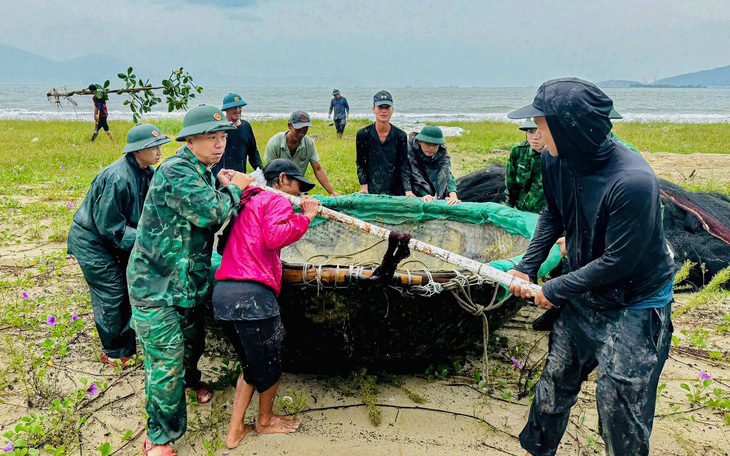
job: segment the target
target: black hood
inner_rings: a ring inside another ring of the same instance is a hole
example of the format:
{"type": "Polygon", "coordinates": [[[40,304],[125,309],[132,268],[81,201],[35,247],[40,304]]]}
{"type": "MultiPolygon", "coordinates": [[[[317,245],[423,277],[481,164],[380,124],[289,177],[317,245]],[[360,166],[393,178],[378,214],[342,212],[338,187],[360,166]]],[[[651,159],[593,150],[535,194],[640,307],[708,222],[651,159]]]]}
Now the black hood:
{"type": "Polygon", "coordinates": [[[615,143],[607,137],[613,127],[608,117],[614,104],[610,98],[592,83],[576,78],[562,78],[548,81],[541,85],[533,101],[533,106],[543,112],[547,123],[558,150],[559,158],[566,160],[571,169],[579,175],[587,175],[592,174],[603,168],[615,150],[615,143]]]}

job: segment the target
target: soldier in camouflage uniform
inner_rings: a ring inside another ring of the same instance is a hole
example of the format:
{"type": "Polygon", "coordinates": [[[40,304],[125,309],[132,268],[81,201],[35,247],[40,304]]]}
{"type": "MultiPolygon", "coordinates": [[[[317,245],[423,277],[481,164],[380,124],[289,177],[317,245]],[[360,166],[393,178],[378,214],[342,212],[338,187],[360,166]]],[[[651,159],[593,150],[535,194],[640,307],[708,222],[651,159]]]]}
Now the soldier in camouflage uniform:
{"type": "Polygon", "coordinates": [[[200,381],[201,373],[196,366],[204,348],[203,304],[210,298],[209,270],[214,233],[231,215],[240,200],[241,190],[254,180],[251,176],[224,169],[217,175],[222,187],[216,190],[213,176],[209,168],[220,160],[226,147],[226,132],[235,129],[218,108],[202,105],[188,112],[177,140],[187,142],[181,152],[165,160],[154,174],[138,227],[136,242],[131,254],[127,274],[132,311],[132,323],[145,354],[146,386],[146,410],[148,414],[148,437],[142,450],[146,454],[174,454],[168,444],[184,435],[187,423],[184,389],[188,387],[197,391],[199,403],[211,400],[212,390],[200,381]]]}
{"type": "Polygon", "coordinates": [[[542,140],[536,124],[528,118],[519,128],[526,133],[526,140],[516,143],[511,150],[505,173],[507,199],[506,204],[522,211],[539,213],[545,205],[545,199],[542,185],[541,154],[545,144],[542,140]]]}
{"type": "Polygon", "coordinates": [[[89,287],[95,323],[102,346],[101,361],[115,365],[118,360],[124,363],[136,353],[135,333],[130,327],[131,310],[128,296],[125,272],[129,255],[136,239],[136,230],[145,199],[154,170],[151,166],[158,163],[162,155],[161,146],[172,141],[153,125],[146,124],[133,127],[128,133],[126,145],[122,152],[124,156],[107,167],[94,178],[84,201],[74,215],[68,238],[68,253],[76,257],[89,287]]]}

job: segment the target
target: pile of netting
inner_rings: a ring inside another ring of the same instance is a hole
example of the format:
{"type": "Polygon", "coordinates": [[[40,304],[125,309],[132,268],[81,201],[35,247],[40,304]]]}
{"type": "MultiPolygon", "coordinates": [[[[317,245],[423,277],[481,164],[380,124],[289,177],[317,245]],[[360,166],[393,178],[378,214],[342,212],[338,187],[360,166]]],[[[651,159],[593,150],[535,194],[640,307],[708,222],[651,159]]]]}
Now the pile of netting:
{"type": "MultiPolygon", "coordinates": [[[[665,235],[672,249],[677,270],[687,261],[694,263],[685,282],[696,288],[706,285],[716,273],[730,265],[730,199],[726,196],[714,193],[690,192],[663,179],[659,179],[662,200],[665,235]]],[[[492,164],[487,167],[463,177],[457,180],[457,192],[462,201],[505,202],[505,166],[497,164],[492,164]]]]}
{"type": "MultiPolygon", "coordinates": [[[[490,333],[514,316],[526,302],[510,296],[504,287],[441,260],[416,251],[399,263],[392,278],[374,280],[373,273],[382,261],[388,242],[342,223],[316,218],[302,240],[282,250],[284,284],[278,301],[287,335],[284,344],[283,360],[287,370],[317,372],[345,371],[354,367],[415,372],[449,357],[482,352],[490,333]]],[[[335,198],[320,198],[325,206],[388,229],[409,234],[416,239],[504,270],[512,268],[520,259],[528,244],[537,220],[537,214],[524,213],[499,204],[467,203],[447,207],[444,201],[425,203],[416,198],[356,194],[335,198]]],[[[540,275],[545,276],[561,261],[557,246],[541,269],[540,275]]],[[[220,260],[214,257],[214,270],[220,260]]]]}

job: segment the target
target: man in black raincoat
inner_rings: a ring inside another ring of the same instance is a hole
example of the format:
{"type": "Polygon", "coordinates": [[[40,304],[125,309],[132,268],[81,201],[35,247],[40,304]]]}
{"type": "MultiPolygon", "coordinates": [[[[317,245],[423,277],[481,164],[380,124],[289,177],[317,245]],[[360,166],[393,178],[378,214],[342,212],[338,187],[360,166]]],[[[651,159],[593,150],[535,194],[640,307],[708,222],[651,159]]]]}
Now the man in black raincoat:
{"type": "Polygon", "coordinates": [[[102,346],[101,361],[114,364],[117,359],[123,362],[134,355],[136,350],[135,333],[130,327],[131,310],[125,272],[130,252],[135,242],[137,226],[154,169],[152,165],[158,163],[161,157],[161,146],[172,141],[153,125],[144,124],[133,127],[127,135],[127,143],[123,151],[124,156],[101,171],[93,181],[84,201],[74,215],[68,238],[68,253],[76,257],[90,289],[94,318],[102,346]]]}
{"type": "MultiPolygon", "coordinates": [[[[608,117],[614,102],[593,84],[574,78],[547,81],[539,88],[532,104],[508,114],[512,118],[534,118],[546,144],[541,161],[546,202],[529,247],[521,262],[511,273],[534,282],[538,268],[557,239],[565,232],[570,273],[548,281],[534,298],[536,304],[547,309],[561,309],[551,331],[548,357],[536,390],[528,422],[520,435],[520,443],[532,456],[554,455],[567,426],[571,407],[575,404],[583,381],[598,367],[596,390],[600,432],[608,455],[648,455],[659,375],[668,356],[672,327],[670,318],[674,269],[664,238],[661,217],[658,182],[652,170],[642,157],[610,137],[611,125],[608,117]]],[[[511,291],[522,298],[528,295],[523,288],[513,285],[511,291]]]]}

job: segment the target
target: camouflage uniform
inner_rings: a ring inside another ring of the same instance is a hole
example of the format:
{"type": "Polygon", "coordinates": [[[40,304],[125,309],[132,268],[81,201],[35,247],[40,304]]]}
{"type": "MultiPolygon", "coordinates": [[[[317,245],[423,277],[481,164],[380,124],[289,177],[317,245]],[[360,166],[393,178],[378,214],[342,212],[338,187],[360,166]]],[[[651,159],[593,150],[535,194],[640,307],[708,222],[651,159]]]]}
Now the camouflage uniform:
{"type": "Polygon", "coordinates": [[[545,205],[545,199],[543,191],[541,167],[541,153],[534,151],[526,140],[514,145],[511,151],[505,174],[507,199],[507,205],[528,212],[539,213],[545,205]]]}
{"type": "Polygon", "coordinates": [[[232,184],[215,191],[213,174],[185,147],[181,153],[167,159],[162,163],[153,177],[138,228],[136,242],[131,254],[127,271],[130,300],[132,304],[132,323],[146,356],[146,408],[148,415],[148,437],[153,444],[162,445],[181,438],[187,426],[184,388],[197,386],[200,380],[197,363],[203,351],[204,339],[202,304],[209,299],[211,287],[208,279],[214,232],[230,216],[240,200],[241,189],[232,184]]]}

